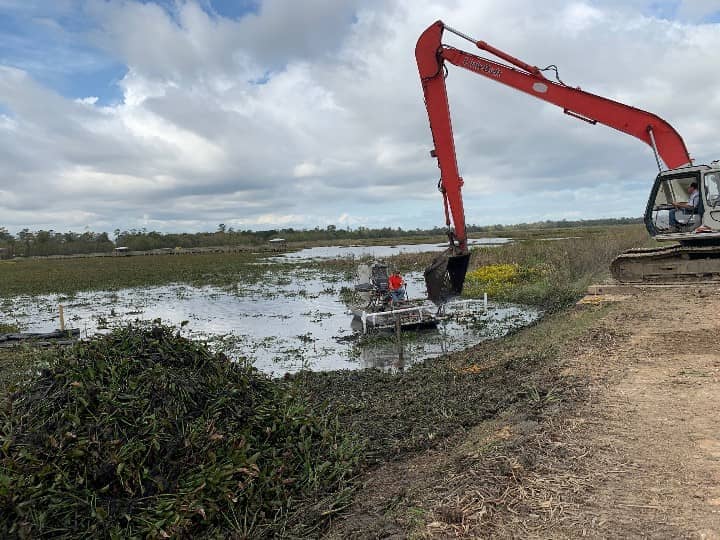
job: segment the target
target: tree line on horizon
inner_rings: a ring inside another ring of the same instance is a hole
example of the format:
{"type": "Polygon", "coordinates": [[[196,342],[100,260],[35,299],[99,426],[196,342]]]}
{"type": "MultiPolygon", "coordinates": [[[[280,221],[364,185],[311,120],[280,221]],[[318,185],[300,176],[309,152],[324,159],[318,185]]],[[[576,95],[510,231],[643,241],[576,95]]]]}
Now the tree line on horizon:
{"type": "MultiPolygon", "coordinates": [[[[374,228],[361,227],[353,228],[339,228],[332,224],[324,228],[303,229],[285,228],[259,231],[237,230],[219,223],[216,231],[191,233],[165,233],[143,229],[114,230],[114,242],[107,232],[58,232],[51,230],[30,231],[27,227],[16,234],[9,233],[7,228],[0,226],[0,257],[18,256],[22,257],[112,252],[117,247],[125,247],[134,251],[181,247],[183,248],[244,245],[256,246],[265,244],[273,238],[282,238],[289,242],[301,242],[348,239],[353,240],[408,237],[440,236],[445,234],[445,227],[438,227],[430,229],[374,228]]],[[[468,233],[498,234],[529,229],[542,229],[607,226],[642,223],[642,218],[608,218],[587,220],[548,220],[540,222],[509,225],[500,224],[483,226],[471,225],[467,227],[468,233]]]]}

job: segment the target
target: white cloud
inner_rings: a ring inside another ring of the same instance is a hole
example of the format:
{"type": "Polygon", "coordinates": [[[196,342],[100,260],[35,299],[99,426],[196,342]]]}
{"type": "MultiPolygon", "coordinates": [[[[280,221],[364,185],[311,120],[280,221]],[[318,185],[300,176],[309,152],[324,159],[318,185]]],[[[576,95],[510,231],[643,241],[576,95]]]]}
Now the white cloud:
{"type": "MultiPolygon", "coordinates": [[[[718,159],[716,120],[720,115],[716,45],[720,40],[720,25],[691,23],[712,10],[712,3],[681,4],[682,20],[671,21],[650,16],[647,2],[608,2],[508,0],[505,4],[464,0],[440,3],[427,0],[300,2],[265,0],[258,12],[233,21],[208,14],[194,1],[178,2],[173,14],[152,3],[90,0],[85,13],[95,22],[85,38],[128,68],[120,83],[123,99],[109,106],[86,94],[67,99],[18,68],[0,67],[0,214],[9,228],[77,227],[79,218],[92,228],[151,226],[162,230],[214,229],[217,223],[254,228],[348,225],[421,227],[441,225],[443,218],[436,163],[428,155],[432,143],[413,54],[418,35],[436,18],[542,68],[556,63],[565,82],[657,113],[678,128],[697,160],[718,159]]],[[[516,222],[575,215],[587,217],[641,215],[648,192],[655,169],[651,150],[641,143],[604,127],[587,125],[563,115],[561,110],[450,66],[447,81],[469,223],[516,222]]],[[[447,43],[473,51],[470,44],[447,35],[447,43]]]]}
{"type": "Polygon", "coordinates": [[[559,18],[563,27],[567,28],[574,35],[580,34],[600,25],[606,20],[605,14],[599,9],[582,2],[574,2],[565,7],[560,13],[559,18]]]}
{"type": "Polygon", "coordinates": [[[309,162],[304,162],[297,165],[293,168],[293,176],[297,178],[302,178],[316,176],[320,174],[321,168],[317,165],[313,163],[309,162]]]}
{"type": "Polygon", "coordinates": [[[74,100],[77,103],[88,105],[95,105],[98,101],[100,99],[96,96],[91,96],[83,98],[78,98],[74,100]]]}

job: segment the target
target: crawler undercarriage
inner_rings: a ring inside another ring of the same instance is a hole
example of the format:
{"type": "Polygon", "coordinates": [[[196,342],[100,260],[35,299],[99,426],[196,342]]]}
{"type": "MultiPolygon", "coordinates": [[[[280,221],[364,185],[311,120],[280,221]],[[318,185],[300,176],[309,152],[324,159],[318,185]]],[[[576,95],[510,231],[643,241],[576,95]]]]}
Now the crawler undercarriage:
{"type": "Polygon", "coordinates": [[[654,248],[629,250],[616,258],[611,265],[612,276],[621,283],[649,283],[647,284],[720,281],[720,245],[699,245],[675,244],[654,248]]]}

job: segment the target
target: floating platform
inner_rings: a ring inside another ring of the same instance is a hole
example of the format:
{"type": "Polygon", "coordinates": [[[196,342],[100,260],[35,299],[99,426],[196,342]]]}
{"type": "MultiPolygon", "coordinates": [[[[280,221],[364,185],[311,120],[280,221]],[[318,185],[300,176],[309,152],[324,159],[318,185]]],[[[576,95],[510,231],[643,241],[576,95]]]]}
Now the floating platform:
{"type": "Polygon", "coordinates": [[[418,302],[403,302],[390,309],[379,311],[366,311],[360,307],[352,309],[353,316],[362,324],[362,330],[364,334],[371,330],[377,331],[388,330],[394,330],[399,322],[402,329],[406,330],[428,328],[433,328],[437,326],[440,320],[436,306],[425,301],[418,302]]]}
{"type": "Polygon", "coordinates": [[[407,301],[400,304],[394,309],[388,309],[374,311],[356,307],[351,309],[354,316],[353,327],[357,330],[361,329],[363,333],[371,331],[395,330],[398,318],[402,329],[410,330],[415,329],[426,329],[435,328],[442,320],[467,313],[475,313],[488,310],[488,299],[486,293],[482,299],[472,299],[454,300],[439,306],[424,300],[407,301]]]}

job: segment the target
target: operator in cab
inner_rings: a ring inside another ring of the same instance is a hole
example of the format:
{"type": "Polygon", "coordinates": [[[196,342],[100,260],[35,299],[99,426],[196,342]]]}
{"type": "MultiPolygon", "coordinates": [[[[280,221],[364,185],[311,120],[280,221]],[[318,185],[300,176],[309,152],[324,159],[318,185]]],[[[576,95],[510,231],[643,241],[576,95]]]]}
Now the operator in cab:
{"type": "Polygon", "coordinates": [[[392,301],[393,303],[402,302],[405,298],[405,283],[402,277],[398,271],[394,271],[388,278],[388,288],[390,292],[392,301]]]}
{"type": "Polygon", "coordinates": [[[669,225],[676,232],[680,230],[680,226],[686,224],[693,214],[696,213],[700,203],[700,195],[697,184],[696,182],[692,182],[688,188],[688,202],[673,202],[672,205],[675,208],[669,212],[669,225]],[[685,218],[682,222],[677,219],[678,210],[680,213],[681,219],[685,218]]]}

